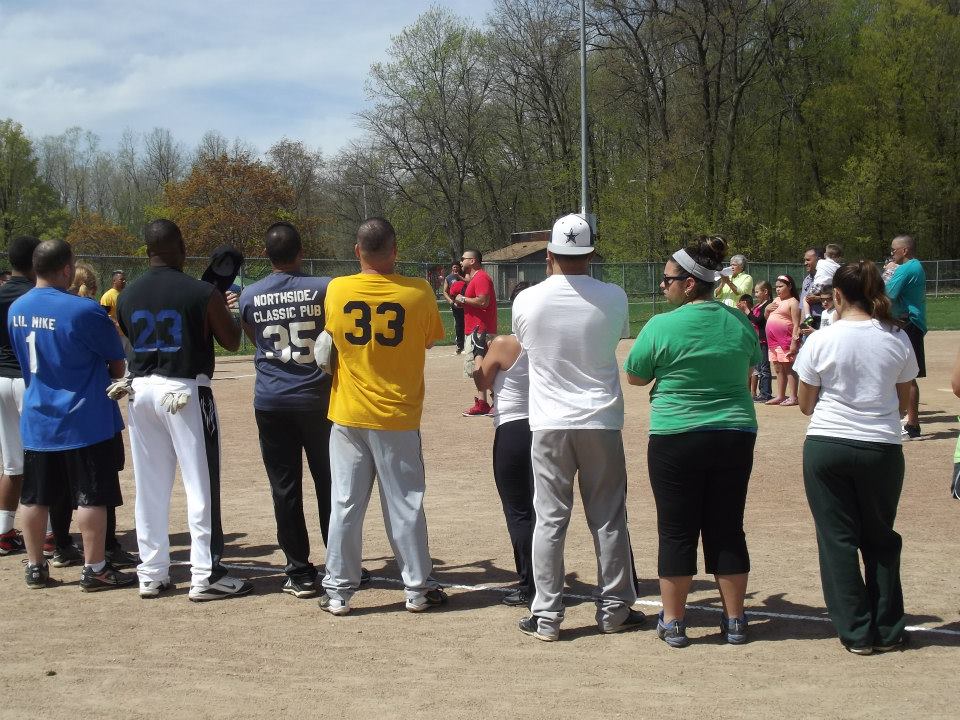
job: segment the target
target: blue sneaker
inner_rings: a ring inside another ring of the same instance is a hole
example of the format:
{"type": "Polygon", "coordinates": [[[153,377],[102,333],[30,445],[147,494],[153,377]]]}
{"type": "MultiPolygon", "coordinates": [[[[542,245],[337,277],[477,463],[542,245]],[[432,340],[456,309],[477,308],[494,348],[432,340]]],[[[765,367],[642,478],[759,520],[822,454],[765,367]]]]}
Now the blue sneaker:
{"type": "Polygon", "coordinates": [[[663,617],[663,610],[658,615],[657,633],[658,637],[668,644],[672,648],[682,648],[688,646],[690,641],[686,634],[686,624],[681,620],[674,620],[667,624],[664,624],[663,617]]]}
{"type": "Polygon", "coordinates": [[[728,618],[724,615],[721,616],[720,631],[722,636],[728,644],[739,645],[747,643],[747,635],[748,623],[745,614],[738,618],[728,618]]]}

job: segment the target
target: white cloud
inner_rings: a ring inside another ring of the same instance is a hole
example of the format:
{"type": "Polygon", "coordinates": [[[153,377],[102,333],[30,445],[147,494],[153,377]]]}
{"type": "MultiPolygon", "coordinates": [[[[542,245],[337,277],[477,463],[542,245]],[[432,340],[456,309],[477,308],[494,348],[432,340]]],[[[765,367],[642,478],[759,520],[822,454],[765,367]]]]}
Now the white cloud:
{"type": "MultiPolygon", "coordinates": [[[[391,38],[429,6],[428,0],[365,0],[359,3],[298,0],[251,2],[168,0],[162,3],[93,1],[82,3],[50,0],[28,3],[0,0],[0,118],[13,117],[32,135],[54,134],[77,124],[100,135],[109,147],[127,127],[143,132],[155,126],[169,127],[178,139],[192,146],[206,130],[216,129],[228,137],[239,136],[263,149],[284,134],[321,147],[328,155],[361,133],[353,115],[365,106],[363,87],[370,64],[384,57],[391,38]]],[[[445,4],[454,11],[482,21],[491,0],[452,0],[445,4]]]]}

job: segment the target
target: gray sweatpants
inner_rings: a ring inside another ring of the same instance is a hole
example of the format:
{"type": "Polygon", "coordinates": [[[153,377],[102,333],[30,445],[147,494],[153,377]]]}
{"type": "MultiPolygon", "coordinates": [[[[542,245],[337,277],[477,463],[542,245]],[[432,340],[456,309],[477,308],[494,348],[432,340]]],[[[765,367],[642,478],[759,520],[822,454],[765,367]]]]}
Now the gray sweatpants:
{"type": "Polygon", "coordinates": [[[550,633],[557,632],[564,616],[562,597],[565,575],[563,554],[566,534],[572,511],[574,477],[579,470],[580,493],[588,526],[593,536],[598,562],[598,587],[595,593],[596,620],[601,629],[608,630],[623,624],[636,597],[632,574],[629,538],[626,521],[626,472],[621,430],[534,430],[531,453],[534,476],[534,503],[536,522],[533,537],[533,562],[536,593],[530,610],[538,619],[541,630],[550,633]]]}
{"type": "Polygon", "coordinates": [[[425,488],[425,476],[419,431],[392,431],[347,427],[334,423],[330,435],[331,489],[331,512],[326,555],[326,574],[322,583],[330,597],[347,603],[359,587],[362,556],[362,527],[376,475],[387,535],[399,566],[408,600],[415,600],[440,585],[431,578],[432,562],[428,547],[426,520],[422,505],[425,488]]]}

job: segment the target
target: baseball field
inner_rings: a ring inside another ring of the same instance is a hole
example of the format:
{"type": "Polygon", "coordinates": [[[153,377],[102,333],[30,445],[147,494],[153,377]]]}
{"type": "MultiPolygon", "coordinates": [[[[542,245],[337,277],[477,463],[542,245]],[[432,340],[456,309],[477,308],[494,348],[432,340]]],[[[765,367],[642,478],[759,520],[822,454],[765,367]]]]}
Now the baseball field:
{"type": "MultiPolygon", "coordinates": [[[[559,643],[540,643],[516,630],[522,612],[498,602],[514,577],[512,554],[491,472],[491,420],[460,416],[474,395],[450,346],[431,349],[426,362],[427,390],[422,432],[427,478],[426,510],[437,579],[450,586],[450,604],[423,614],[407,613],[375,493],[365,530],[364,563],[375,578],[354,600],[352,614],[338,619],[318,610],[315,600],[297,600],[281,593],[283,559],[278,550],[268,484],[261,463],[252,409],[253,367],[248,358],[221,358],[214,383],[223,433],[223,517],[229,565],[256,585],[252,596],[202,604],[188,603],[188,543],[183,488],[175,487],[171,517],[177,591],[154,601],[140,600],[135,589],[82,594],[78,568],[51,569],[57,585],[45,590],[26,589],[20,555],[0,558],[0,718],[253,718],[257,717],[552,718],[954,718],[958,713],[957,668],[960,663],[960,504],[948,492],[960,403],[949,390],[949,374],[960,343],[960,332],[931,332],[927,337],[928,378],[921,380],[923,440],[906,444],[907,471],[897,525],[904,540],[902,580],[913,644],[903,652],[861,658],[843,651],[823,610],[813,525],[804,497],[800,461],[806,419],[795,408],[758,406],[760,429],[745,522],[753,566],[747,602],[751,642],[739,648],[720,643],[719,598],[710,577],[696,578],[688,617],[692,646],[673,651],[657,639],[652,621],[637,631],[608,636],[598,633],[589,596],[597,573],[593,545],[578,506],[566,542],[568,610],[559,643]]],[[[657,611],[655,511],[646,473],[647,389],[625,386],[629,518],[643,594],[640,607],[652,617],[657,611]]],[[[129,464],[121,478],[127,503],[117,511],[121,540],[133,550],[133,476],[129,464]]],[[[307,493],[308,518],[315,540],[313,562],[324,562],[315,504],[307,493]]],[[[631,341],[620,343],[621,361],[631,341]]]]}

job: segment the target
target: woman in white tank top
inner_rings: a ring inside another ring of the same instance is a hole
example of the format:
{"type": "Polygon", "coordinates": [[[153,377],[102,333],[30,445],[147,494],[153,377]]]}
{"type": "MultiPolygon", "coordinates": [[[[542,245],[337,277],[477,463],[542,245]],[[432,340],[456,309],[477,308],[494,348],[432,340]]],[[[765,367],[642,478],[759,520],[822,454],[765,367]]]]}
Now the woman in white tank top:
{"type": "Polygon", "coordinates": [[[528,606],[533,596],[532,539],[535,517],[533,505],[533,477],[530,452],[532,437],[528,421],[528,358],[514,335],[502,335],[493,339],[474,376],[479,391],[492,390],[495,398],[493,420],[496,431],[493,449],[494,479],[501,499],[513,550],[519,581],[517,589],[503,598],[504,604],[515,606],[528,606]]]}

